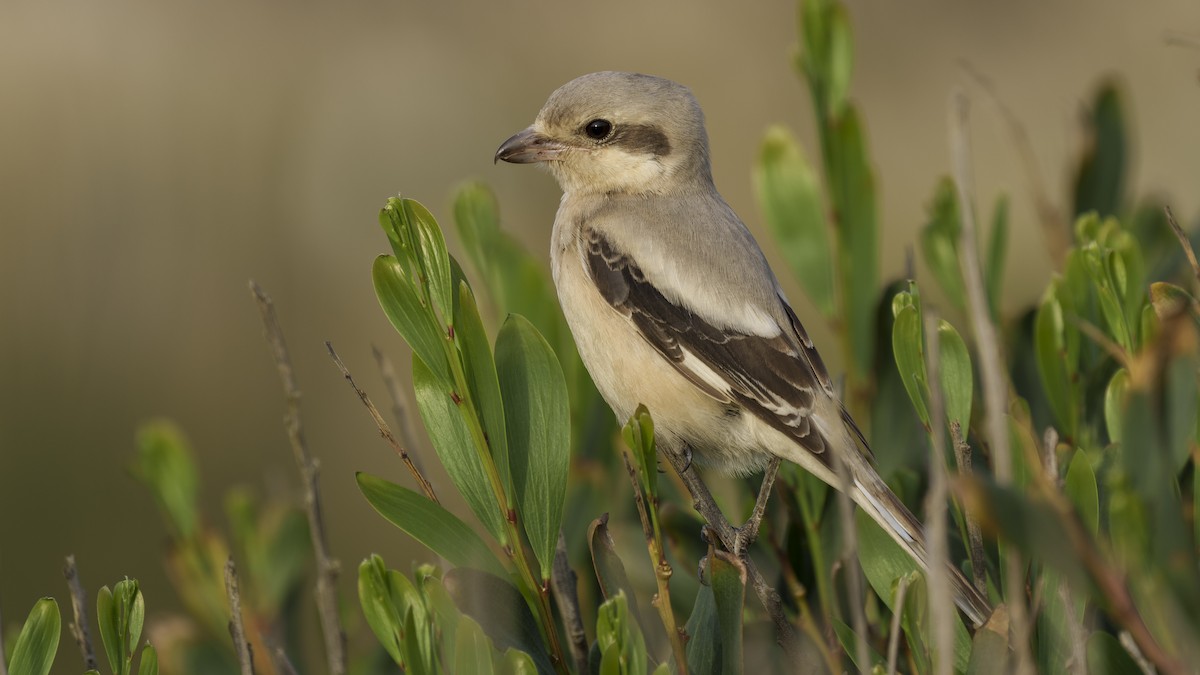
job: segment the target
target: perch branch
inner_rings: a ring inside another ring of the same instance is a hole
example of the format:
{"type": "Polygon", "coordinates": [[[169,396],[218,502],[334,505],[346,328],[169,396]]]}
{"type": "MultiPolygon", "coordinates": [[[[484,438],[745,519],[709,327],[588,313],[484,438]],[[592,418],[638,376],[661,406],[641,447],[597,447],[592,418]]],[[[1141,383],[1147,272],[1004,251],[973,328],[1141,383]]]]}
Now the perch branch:
{"type": "Polygon", "coordinates": [[[416,452],[417,442],[412,433],[412,424],[408,412],[408,402],[403,390],[400,386],[393,364],[383,351],[373,344],[372,351],[382,380],[389,395],[392,415],[398,427],[402,446],[413,451],[408,455],[414,467],[423,474],[423,466],[416,452]]]}
{"type": "Polygon", "coordinates": [[[236,567],[232,557],[227,560],[225,567],[225,582],[230,611],[229,631],[237,653],[241,675],[254,675],[253,653],[251,645],[246,638],[241,611],[239,586],[236,567]]]}
{"type": "Polygon", "coordinates": [[[91,641],[87,615],[86,593],[79,580],[77,567],[74,555],[68,555],[65,560],[63,573],[69,588],[72,603],[73,621],[68,628],[80,651],[85,665],[85,670],[97,670],[98,666],[93,646],[91,641]]]}
{"type": "Polygon", "coordinates": [[[296,383],[290,357],[281,327],[271,299],[255,281],[251,280],[249,286],[258,306],[264,327],[264,333],[278,370],[286,404],[284,424],[303,483],[305,508],[317,567],[316,598],[324,639],[329,675],[344,675],[346,671],[346,639],[338,613],[337,584],[339,573],[339,563],[331,557],[323,519],[318,480],[319,464],[310,454],[304,437],[300,414],[301,393],[296,383]]]}
{"type": "MultiPolygon", "coordinates": [[[[969,102],[963,91],[955,91],[950,100],[950,149],[961,218],[960,262],[968,299],[968,311],[979,357],[986,418],[987,437],[995,460],[993,470],[998,484],[1005,486],[1012,484],[1013,466],[1008,427],[1008,390],[1001,351],[995,327],[991,322],[978,255],[968,131],[969,102]]],[[[1005,587],[1011,596],[1006,599],[1009,608],[1018,675],[1028,675],[1034,672],[1032,655],[1030,651],[1030,623],[1023,593],[1025,587],[1023,565],[1015,551],[1007,551],[1005,557],[1005,587]]]]}
{"type": "Polygon", "coordinates": [[[333,361],[366,408],[374,421],[381,435],[401,458],[405,465],[424,494],[433,502],[439,503],[431,483],[425,477],[416,465],[406,449],[398,443],[387,424],[365,391],[358,387],[349,371],[334,349],[330,341],[326,341],[325,345],[333,361]]]}

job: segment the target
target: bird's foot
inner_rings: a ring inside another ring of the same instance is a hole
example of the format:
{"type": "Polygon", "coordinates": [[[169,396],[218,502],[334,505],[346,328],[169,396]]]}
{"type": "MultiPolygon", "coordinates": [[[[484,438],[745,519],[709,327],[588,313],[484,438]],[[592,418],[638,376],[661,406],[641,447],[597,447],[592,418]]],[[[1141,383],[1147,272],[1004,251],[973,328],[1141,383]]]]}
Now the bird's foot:
{"type": "Polygon", "coordinates": [[[781,461],[779,457],[773,457],[768,464],[756,500],[755,506],[749,519],[740,527],[734,528],[734,539],[731,553],[740,558],[745,557],[749,548],[757,538],[762,520],[765,514],[767,504],[775,482],[781,461]]]}

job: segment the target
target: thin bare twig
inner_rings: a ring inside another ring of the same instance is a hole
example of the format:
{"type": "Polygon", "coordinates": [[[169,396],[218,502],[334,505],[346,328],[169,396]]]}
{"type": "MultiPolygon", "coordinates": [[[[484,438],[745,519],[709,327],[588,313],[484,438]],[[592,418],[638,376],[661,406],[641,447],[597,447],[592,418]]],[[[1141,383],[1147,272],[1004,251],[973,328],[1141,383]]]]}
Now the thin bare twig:
{"type": "Polygon", "coordinates": [[[225,566],[225,582],[230,611],[229,631],[237,653],[240,669],[242,675],[254,675],[253,650],[246,637],[241,610],[240,595],[236,566],[231,556],[225,566]]]}
{"type": "MultiPolygon", "coordinates": [[[[737,531],[728,521],[720,510],[707,486],[694,468],[690,466],[682,453],[669,451],[660,454],[666,456],[692,498],[694,507],[702,516],[727,550],[733,550],[737,539],[737,531]]],[[[791,664],[800,667],[805,661],[793,626],[786,616],[778,592],[770,586],[751,559],[747,558],[745,564],[750,583],[764,608],[775,626],[778,641],[783,648],[791,664]]]]}
{"type": "Polygon", "coordinates": [[[865,590],[862,576],[857,563],[857,530],[854,518],[854,507],[849,495],[853,485],[850,472],[842,453],[849,450],[834,442],[832,456],[836,476],[840,485],[835,491],[843,540],[842,560],[845,568],[852,624],[855,634],[855,662],[862,669],[870,669],[868,646],[866,642],[867,634],[867,622],[865,614],[865,590]]]}
{"type": "Polygon", "coordinates": [[[946,501],[948,496],[948,482],[945,463],[945,441],[946,415],[944,398],[940,383],[940,350],[937,312],[927,305],[924,311],[925,356],[929,394],[929,408],[931,432],[930,486],[925,499],[926,520],[925,531],[927,550],[927,588],[935,651],[934,672],[938,675],[949,675],[953,673],[954,657],[954,622],[955,615],[950,580],[948,576],[948,558],[946,501]]]}
{"type": "Polygon", "coordinates": [[[907,575],[900,578],[897,588],[895,599],[893,605],[894,609],[891,620],[887,653],[887,675],[896,675],[901,628],[901,618],[904,613],[903,609],[907,591],[909,586],[909,578],[907,575]]]}
{"type": "Polygon", "coordinates": [[[391,402],[391,412],[399,431],[401,444],[406,448],[410,449],[409,457],[414,467],[423,474],[423,467],[416,450],[418,446],[417,441],[412,432],[412,420],[409,415],[408,399],[399,383],[394,367],[391,361],[383,351],[373,344],[371,348],[382,380],[391,402]]]}
{"type": "Polygon", "coordinates": [[[1048,194],[1028,133],[1019,119],[1000,97],[992,81],[966,60],[959,62],[966,73],[983,91],[999,111],[1007,127],[1024,166],[1030,190],[1053,261],[1060,270],[1065,265],[1067,253],[1071,245],[1069,224],[1048,194]]]}
{"type": "MultiPolygon", "coordinates": [[[[968,131],[969,100],[960,89],[952,94],[950,105],[950,142],[953,170],[961,217],[960,262],[968,299],[968,311],[979,357],[986,418],[987,437],[995,460],[993,470],[998,484],[1006,486],[1012,483],[1013,465],[1008,428],[1008,391],[1001,350],[995,327],[991,322],[978,253],[968,131]]],[[[1019,675],[1029,675],[1034,672],[1032,655],[1030,651],[1030,624],[1023,595],[1025,586],[1023,567],[1014,549],[1006,552],[1004,572],[1014,649],[1017,655],[1015,672],[1019,675]]]]}
{"type": "Polygon", "coordinates": [[[763,517],[776,480],[782,459],[778,457],[772,457],[765,470],[750,518],[742,526],[737,528],[738,534],[738,549],[731,552],[739,557],[746,557],[749,546],[757,539],[763,517]]]}
{"type": "Polygon", "coordinates": [[[381,435],[401,458],[405,465],[424,494],[432,501],[439,502],[432,485],[419,469],[405,448],[398,443],[390,428],[380,414],[378,410],[364,390],[359,388],[348,369],[335,351],[330,341],[326,341],[325,345],[335,364],[369,412],[381,435]]]}
{"type": "MultiPolygon", "coordinates": [[[[963,503],[963,516],[966,523],[968,539],[968,555],[972,570],[972,582],[978,591],[986,597],[987,593],[986,576],[986,559],[982,534],[978,521],[971,507],[963,503]]],[[[965,476],[973,475],[972,450],[966,441],[960,424],[956,421],[950,424],[951,440],[954,448],[958,474],[965,476]]]]}
{"type": "Polygon", "coordinates": [[[554,597],[567,632],[568,646],[577,672],[586,672],[589,647],[581,616],[577,588],[577,577],[570,565],[563,533],[560,529],[553,563],[551,579],[554,597]]]}
{"type": "Polygon", "coordinates": [[[72,604],[73,620],[69,627],[70,632],[80,651],[85,665],[85,670],[97,670],[98,666],[94,649],[91,641],[87,613],[86,593],[79,580],[76,562],[74,555],[68,555],[65,560],[63,573],[69,588],[72,604]]]}
{"type": "Polygon", "coordinates": [[[269,652],[272,664],[277,675],[298,675],[293,663],[286,653],[281,643],[272,635],[263,635],[263,644],[269,652]]]}
{"type": "Polygon", "coordinates": [[[1168,223],[1179,242],[1187,258],[1197,280],[1200,281],[1200,262],[1197,261],[1197,257],[1190,240],[1186,233],[1179,224],[1169,206],[1163,206],[1168,223]]]}
{"type": "Polygon", "coordinates": [[[1082,333],[1094,342],[1124,367],[1128,369],[1132,366],[1130,357],[1123,348],[1111,339],[1098,327],[1077,315],[1069,315],[1068,317],[1082,333]]]}
{"type": "Polygon", "coordinates": [[[324,524],[319,489],[319,463],[310,454],[303,432],[300,414],[301,393],[296,383],[286,342],[271,299],[255,281],[251,280],[249,286],[258,306],[264,327],[264,333],[278,370],[286,405],[284,424],[302,480],[306,513],[317,567],[316,597],[325,645],[326,658],[330,675],[344,675],[346,671],[346,638],[340,620],[337,595],[337,583],[340,570],[338,562],[331,556],[324,524]]]}

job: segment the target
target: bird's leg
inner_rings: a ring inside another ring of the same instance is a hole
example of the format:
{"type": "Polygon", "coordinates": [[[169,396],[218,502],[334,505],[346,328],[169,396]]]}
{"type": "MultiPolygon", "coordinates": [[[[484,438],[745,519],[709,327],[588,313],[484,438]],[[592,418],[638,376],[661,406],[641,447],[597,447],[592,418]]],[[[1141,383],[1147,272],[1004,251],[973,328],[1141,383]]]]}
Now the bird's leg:
{"type": "Polygon", "coordinates": [[[735,528],[734,546],[731,552],[740,558],[745,557],[747,549],[757,538],[761,522],[765,514],[767,503],[771,494],[781,461],[780,457],[772,457],[766,468],[751,516],[741,527],[735,528]]]}

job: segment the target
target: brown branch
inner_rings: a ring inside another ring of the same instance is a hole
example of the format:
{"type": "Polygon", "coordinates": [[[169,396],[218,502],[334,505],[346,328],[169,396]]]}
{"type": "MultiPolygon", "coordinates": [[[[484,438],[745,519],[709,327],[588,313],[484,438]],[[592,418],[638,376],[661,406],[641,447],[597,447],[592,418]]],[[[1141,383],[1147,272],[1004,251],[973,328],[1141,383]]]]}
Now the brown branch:
{"type": "Polygon", "coordinates": [[[382,436],[400,457],[424,494],[433,502],[439,502],[432,485],[419,469],[407,451],[396,439],[391,430],[365,391],[358,387],[350,372],[334,349],[330,341],[326,341],[325,345],[335,364],[368,411],[382,436]]]}
{"type": "Polygon", "coordinates": [[[568,645],[577,673],[587,672],[588,646],[586,633],[583,625],[577,590],[577,577],[570,565],[563,533],[560,529],[553,563],[551,581],[555,600],[567,631],[568,645]]]}
{"type": "MultiPolygon", "coordinates": [[[[987,593],[986,576],[986,559],[982,534],[978,521],[969,505],[962,503],[963,516],[966,523],[968,539],[968,555],[972,570],[972,581],[977,590],[986,597],[987,593]]],[[[954,448],[958,474],[965,476],[973,475],[972,449],[964,438],[961,426],[956,420],[950,424],[951,439],[954,448]]]]}
{"type": "MultiPolygon", "coordinates": [[[[700,477],[694,467],[690,467],[682,453],[668,451],[660,453],[666,456],[692,498],[694,508],[699,512],[727,550],[734,550],[737,539],[737,533],[720,510],[707,486],[700,477]]],[[[778,641],[792,664],[799,668],[805,661],[794,627],[785,615],[778,592],[770,586],[751,559],[747,558],[745,564],[750,583],[764,608],[775,626],[778,641]]]]}
{"type": "Polygon", "coordinates": [[[87,608],[86,593],[79,580],[77,567],[74,555],[68,555],[65,560],[63,573],[69,588],[72,603],[73,621],[69,626],[69,630],[79,649],[85,665],[85,670],[98,670],[98,665],[94,649],[91,641],[87,615],[87,608]]]}
{"type": "Polygon", "coordinates": [[[401,386],[392,363],[385,353],[376,346],[372,344],[372,352],[377,364],[380,375],[390,399],[392,416],[399,429],[400,439],[403,447],[413,449],[409,455],[411,462],[416,469],[423,473],[423,467],[415,450],[418,446],[416,438],[412,435],[412,421],[409,415],[408,401],[401,386]]]}
{"type": "Polygon", "coordinates": [[[1179,242],[1187,258],[1197,280],[1200,281],[1200,262],[1197,261],[1197,257],[1189,238],[1186,233],[1179,224],[1169,206],[1165,206],[1164,209],[1168,223],[1179,242]]]}
{"type": "MultiPolygon", "coordinates": [[[[948,558],[946,501],[948,496],[948,480],[945,463],[946,410],[939,372],[940,349],[937,312],[927,304],[924,313],[925,356],[929,396],[929,408],[931,432],[930,460],[931,484],[925,498],[926,523],[924,527],[927,549],[927,588],[935,651],[934,672],[940,675],[951,675],[954,664],[954,624],[955,612],[952,597],[951,583],[948,574],[948,558]]],[[[903,607],[896,607],[894,611],[903,612],[903,607]]]]}
{"type": "Polygon", "coordinates": [[[224,576],[230,611],[230,619],[228,627],[238,658],[241,675],[254,675],[253,650],[246,637],[241,610],[240,595],[236,566],[231,556],[226,562],[224,576]]]}
{"type": "Polygon", "coordinates": [[[263,639],[264,647],[268,650],[274,670],[277,675],[299,675],[294,665],[280,642],[272,635],[263,635],[263,639]]]}
{"type": "MultiPolygon", "coordinates": [[[[1005,486],[1012,484],[1013,464],[1007,420],[1008,390],[1000,345],[990,317],[978,254],[968,131],[969,99],[960,91],[955,91],[950,100],[950,146],[961,219],[960,262],[968,299],[968,310],[979,358],[988,439],[995,460],[993,470],[998,484],[1005,486]]],[[[1021,589],[1025,588],[1023,566],[1015,551],[1007,551],[1005,557],[1005,587],[1013,596],[1005,599],[1008,604],[1015,652],[1017,656],[1015,673],[1027,675],[1034,673],[1033,660],[1030,650],[1030,622],[1021,589]]]]}
{"type": "Polygon", "coordinates": [[[330,675],[344,675],[346,671],[346,638],[340,620],[337,595],[337,583],[340,570],[338,563],[330,554],[323,518],[318,482],[319,464],[310,454],[304,437],[300,414],[301,393],[296,383],[286,342],[271,299],[255,281],[251,280],[249,286],[258,306],[263,323],[265,336],[274,358],[282,385],[286,406],[284,424],[302,480],[306,513],[317,567],[316,597],[325,645],[326,656],[330,675]]]}

